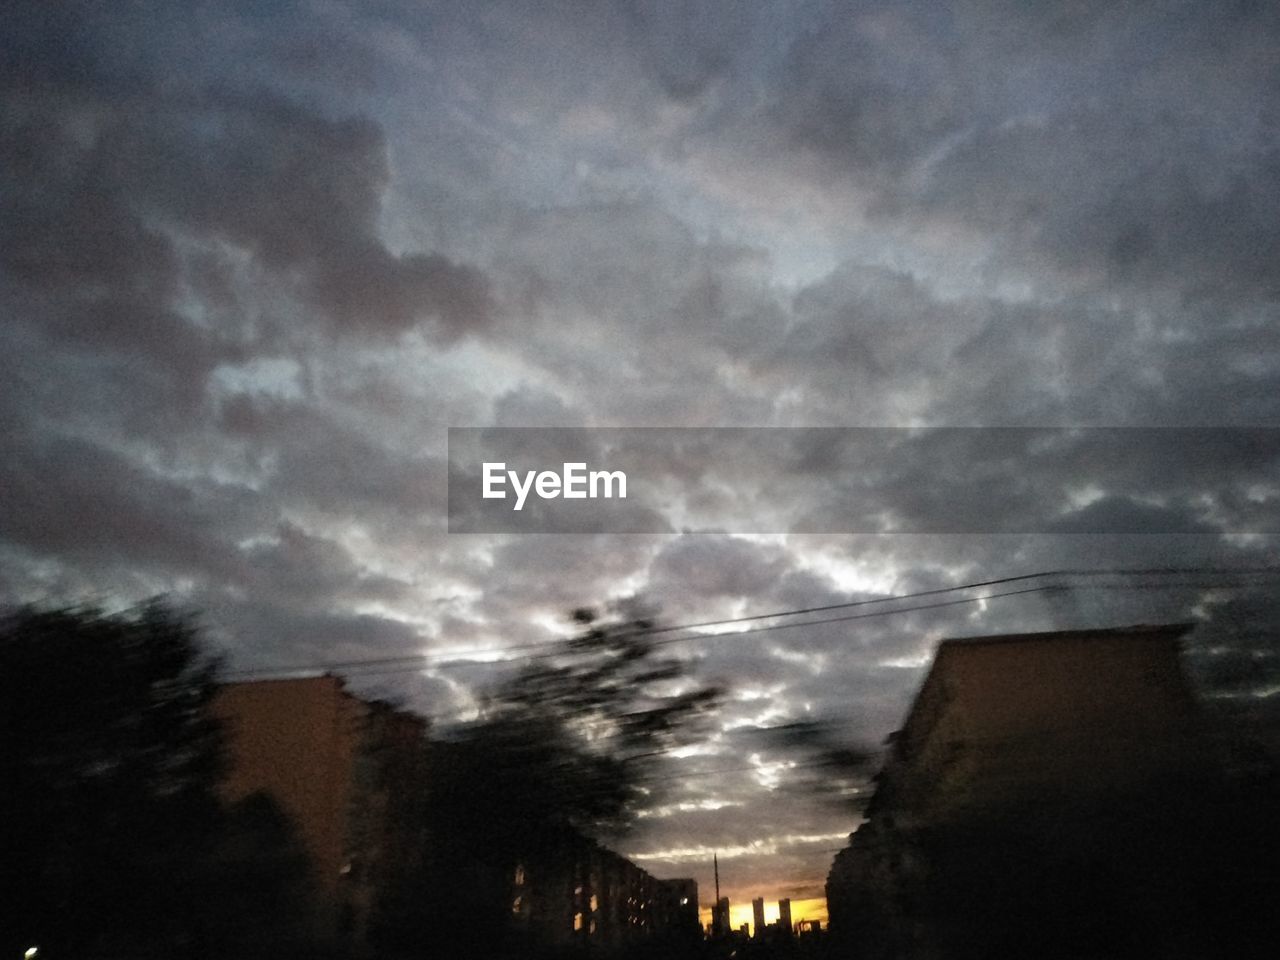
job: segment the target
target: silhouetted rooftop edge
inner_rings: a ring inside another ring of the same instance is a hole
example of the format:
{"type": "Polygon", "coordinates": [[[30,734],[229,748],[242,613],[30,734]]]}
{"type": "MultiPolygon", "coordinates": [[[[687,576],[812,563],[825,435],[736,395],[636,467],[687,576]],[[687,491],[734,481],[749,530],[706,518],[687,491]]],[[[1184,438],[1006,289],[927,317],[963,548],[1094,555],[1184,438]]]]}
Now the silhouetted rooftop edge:
{"type": "Polygon", "coordinates": [[[1197,625],[1191,622],[1170,624],[1141,624],[1119,627],[1097,628],[1012,634],[1000,634],[947,638],[941,641],[938,648],[939,654],[945,648],[1033,641],[1065,641],[1096,638],[1166,639],[1182,637],[1197,625]]]}

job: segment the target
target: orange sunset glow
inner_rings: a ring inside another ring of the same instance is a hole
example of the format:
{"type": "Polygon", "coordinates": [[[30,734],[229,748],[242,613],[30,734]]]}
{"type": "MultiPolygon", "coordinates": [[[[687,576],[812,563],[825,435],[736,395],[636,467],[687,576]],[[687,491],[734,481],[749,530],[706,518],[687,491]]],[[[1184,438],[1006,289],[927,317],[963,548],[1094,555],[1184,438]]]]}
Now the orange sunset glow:
{"type": "MultiPolygon", "coordinates": [[[[791,899],[792,923],[797,924],[802,921],[813,920],[821,921],[825,928],[828,921],[826,897],[791,899]]],[[[732,928],[736,930],[744,923],[753,927],[752,898],[748,896],[739,901],[730,898],[730,918],[732,928]]],[[[765,920],[766,924],[776,923],[779,917],[778,898],[765,893],[765,920]]],[[[711,906],[704,906],[699,911],[700,921],[704,928],[711,924],[711,906]]],[[[750,933],[754,936],[756,932],[753,928],[750,933]]]]}

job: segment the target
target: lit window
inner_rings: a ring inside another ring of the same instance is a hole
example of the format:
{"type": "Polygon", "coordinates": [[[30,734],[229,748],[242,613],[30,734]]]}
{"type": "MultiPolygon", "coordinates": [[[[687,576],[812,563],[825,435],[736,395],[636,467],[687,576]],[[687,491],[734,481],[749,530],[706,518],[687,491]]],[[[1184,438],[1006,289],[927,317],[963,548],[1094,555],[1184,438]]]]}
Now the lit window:
{"type": "Polygon", "coordinates": [[[573,929],[578,932],[582,929],[584,921],[584,915],[581,913],[575,913],[574,918],[574,924],[573,929]]]}

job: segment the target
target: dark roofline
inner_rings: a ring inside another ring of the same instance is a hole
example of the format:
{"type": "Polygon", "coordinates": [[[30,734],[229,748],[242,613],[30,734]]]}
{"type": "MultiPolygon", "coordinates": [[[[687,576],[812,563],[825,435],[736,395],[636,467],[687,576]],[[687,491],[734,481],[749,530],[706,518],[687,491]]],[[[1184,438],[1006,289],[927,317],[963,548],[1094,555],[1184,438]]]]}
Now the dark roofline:
{"type": "Polygon", "coordinates": [[[272,684],[308,682],[319,680],[335,680],[344,691],[347,683],[342,676],[329,672],[311,673],[298,676],[273,676],[256,678],[220,680],[215,680],[215,686],[220,688],[237,687],[272,684]]]}
{"type": "Polygon", "coordinates": [[[1141,624],[1119,627],[1039,632],[1016,634],[1002,634],[947,638],[941,641],[937,649],[939,653],[945,648],[1034,641],[1067,641],[1098,638],[1163,639],[1182,637],[1198,624],[1191,622],[1169,624],[1141,624]]]}
{"type": "Polygon", "coordinates": [[[409,719],[422,725],[424,731],[430,728],[430,718],[412,708],[399,705],[385,698],[379,697],[368,699],[352,692],[343,676],[327,671],[323,673],[297,677],[271,677],[256,679],[215,682],[216,689],[220,691],[241,688],[262,687],[268,685],[313,683],[320,681],[334,684],[337,694],[347,700],[358,703],[375,713],[385,711],[389,714],[409,719]]]}

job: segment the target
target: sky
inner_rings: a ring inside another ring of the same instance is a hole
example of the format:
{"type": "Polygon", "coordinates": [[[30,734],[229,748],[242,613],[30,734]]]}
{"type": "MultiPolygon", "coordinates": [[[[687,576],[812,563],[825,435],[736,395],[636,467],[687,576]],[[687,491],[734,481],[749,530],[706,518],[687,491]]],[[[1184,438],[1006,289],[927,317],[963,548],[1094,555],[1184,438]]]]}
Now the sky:
{"type": "MultiPolygon", "coordinates": [[[[1280,483],[1275,450],[1228,444],[1172,476],[1137,443],[1128,456],[1095,457],[1072,441],[1050,458],[1006,452],[992,475],[1067,504],[1055,527],[1030,533],[827,533],[742,533],[723,518],[805,508],[858,467],[813,451],[806,485],[781,492],[739,459],[667,462],[669,474],[699,473],[718,498],[695,505],[681,486],[651,504],[669,533],[449,534],[447,427],[998,427],[1267,428],[1280,426],[1280,6],[1252,2],[892,3],[777,2],[132,2],[15,3],[6,12],[0,75],[0,438],[0,602],[133,602],[161,593],[196,611],[235,671],[429,653],[422,666],[352,679],[357,691],[393,697],[446,723],[467,715],[514,647],[565,635],[573,607],[643,609],[669,625],[854,601],[1048,570],[1187,566],[1236,569],[1274,563],[1280,483]]],[[[826,722],[836,742],[876,750],[900,722],[942,637],[1191,619],[1203,682],[1234,697],[1274,707],[1277,593],[1215,576],[1185,577],[1177,589],[1060,589],[839,623],[672,644],[692,676],[730,691],[707,739],[667,760],[671,776],[635,832],[614,845],[657,876],[695,876],[708,903],[714,850],[731,899],[819,898],[831,859],[859,818],[818,790],[804,754],[767,729],[801,721],[826,722]]],[[[930,491],[946,460],[918,456],[915,471],[864,479],[881,510],[941,515],[966,508],[930,491]]],[[[979,476],[963,488],[990,509],[990,486],[979,476]]]]}

